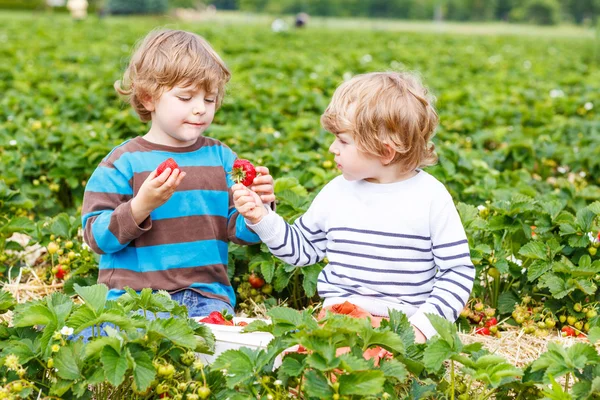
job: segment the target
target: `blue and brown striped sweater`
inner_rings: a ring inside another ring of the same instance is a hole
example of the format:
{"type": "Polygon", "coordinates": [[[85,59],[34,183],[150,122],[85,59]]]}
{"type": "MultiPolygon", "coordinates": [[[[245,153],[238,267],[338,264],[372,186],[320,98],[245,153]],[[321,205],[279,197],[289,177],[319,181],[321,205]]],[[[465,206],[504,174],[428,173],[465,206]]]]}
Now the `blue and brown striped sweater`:
{"type": "Polygon", "coordinates": [[[82,221],[85,241],[93,250],[101,255],[98,282],[106,284],[110,288],[109,299],[113,299],[124,293],[123,288],[128,287],[138,291],[144,288],[161,289],[172,293],[189,288],[207,297],[220,299],[235,306],[235,295],[227,275],[228,243],[249,244],[260,242],[258,236],[248,229],[243,218],[234,208],[230,188],[234,184],[228,174],[236,158],[235,153],[215,139],[200,137],[194,145],[180,148],[154,144],[139,136],[118,146],[109,153],[93,173],[85,189],[82,212],[82,221]],[[147,177],[158,165],[169,157],[174,159],[186,176],[170,199],[151,213],[149,217],[138,226],[132,216],[131,201],[147,177]]]}

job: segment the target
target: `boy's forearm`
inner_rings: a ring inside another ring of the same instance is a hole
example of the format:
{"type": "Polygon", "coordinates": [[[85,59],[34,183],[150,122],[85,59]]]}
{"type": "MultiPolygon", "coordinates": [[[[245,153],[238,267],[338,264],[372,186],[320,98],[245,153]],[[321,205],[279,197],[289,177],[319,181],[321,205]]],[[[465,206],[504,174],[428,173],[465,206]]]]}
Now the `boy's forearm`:
{"type": "Polygon", "coordinates": [[[138,226],[142,224],[142,222],[146,220],[149,216],[152,210],[146,208],[141,205],[138,197],[134,197],[131,202],[131,209],[134,221],[138,226]]]}

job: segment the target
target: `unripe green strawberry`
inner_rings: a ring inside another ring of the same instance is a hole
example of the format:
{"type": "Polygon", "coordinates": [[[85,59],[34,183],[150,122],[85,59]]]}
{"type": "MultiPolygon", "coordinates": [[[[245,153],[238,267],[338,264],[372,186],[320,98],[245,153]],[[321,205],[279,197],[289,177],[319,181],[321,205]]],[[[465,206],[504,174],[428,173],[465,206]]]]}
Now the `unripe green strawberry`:
{"type": "Polygon", "coordinates": [[[568,325],[573,326],[577,321],[576,317],[572,316],[568,316],[567,319],[567,321],[568,325]]]}
{"type": "Polygon", "coordinates": [[[576,312],[580,312],[582,311],[582,307],[581,303],[578,303],[574,304],[573,308],[576,312]]]}
{"type": "Polygon", "coordinates": [[[598,315],[596,310],[594,309],[590,309],[592,310],[587,311],[586,316],[589,319],[591,319],[597,316],[598,315]]]}

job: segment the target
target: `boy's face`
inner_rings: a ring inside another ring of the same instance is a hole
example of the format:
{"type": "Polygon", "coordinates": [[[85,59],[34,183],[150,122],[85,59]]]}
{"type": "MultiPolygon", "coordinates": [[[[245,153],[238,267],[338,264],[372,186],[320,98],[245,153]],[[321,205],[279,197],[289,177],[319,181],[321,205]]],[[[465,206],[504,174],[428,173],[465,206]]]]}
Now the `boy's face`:
{"type": "Polygon", "coordinates": [[[146,137],[160,144],[177,147],[182,147],[194,144],[213,121],[216,108],[217,92],[210,93],[201,88],[177,86],[165,92],[155,101],[149,102],[144,104],[148,110],[152,112],[152,126],[146,137]]]}
{"type": "Polygon", "coordinates": [[[344,178],[350,181],[361,180],[366,180],[370,182],[379,183],[384,169],[384,166],[380,158],[373,156],[358,149],[351,134],[345,133],[335,134],[335,139],[328,150],[335,155],[334,161],[342,172],[344,178]]]}

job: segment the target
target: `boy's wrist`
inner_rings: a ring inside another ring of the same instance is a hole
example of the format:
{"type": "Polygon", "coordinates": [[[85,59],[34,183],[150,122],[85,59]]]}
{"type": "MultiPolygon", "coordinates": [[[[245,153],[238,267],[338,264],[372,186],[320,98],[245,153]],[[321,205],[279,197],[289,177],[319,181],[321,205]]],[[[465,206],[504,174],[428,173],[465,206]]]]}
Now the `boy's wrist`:
{"type": "Polygon", "coordinates": [[[142,206],[138,197],[134,197],[131,202],[131,208],[132,214],[136,223],[136,224],[140,225],[150,214],[152,210],[149,210],[142,206]]]}

